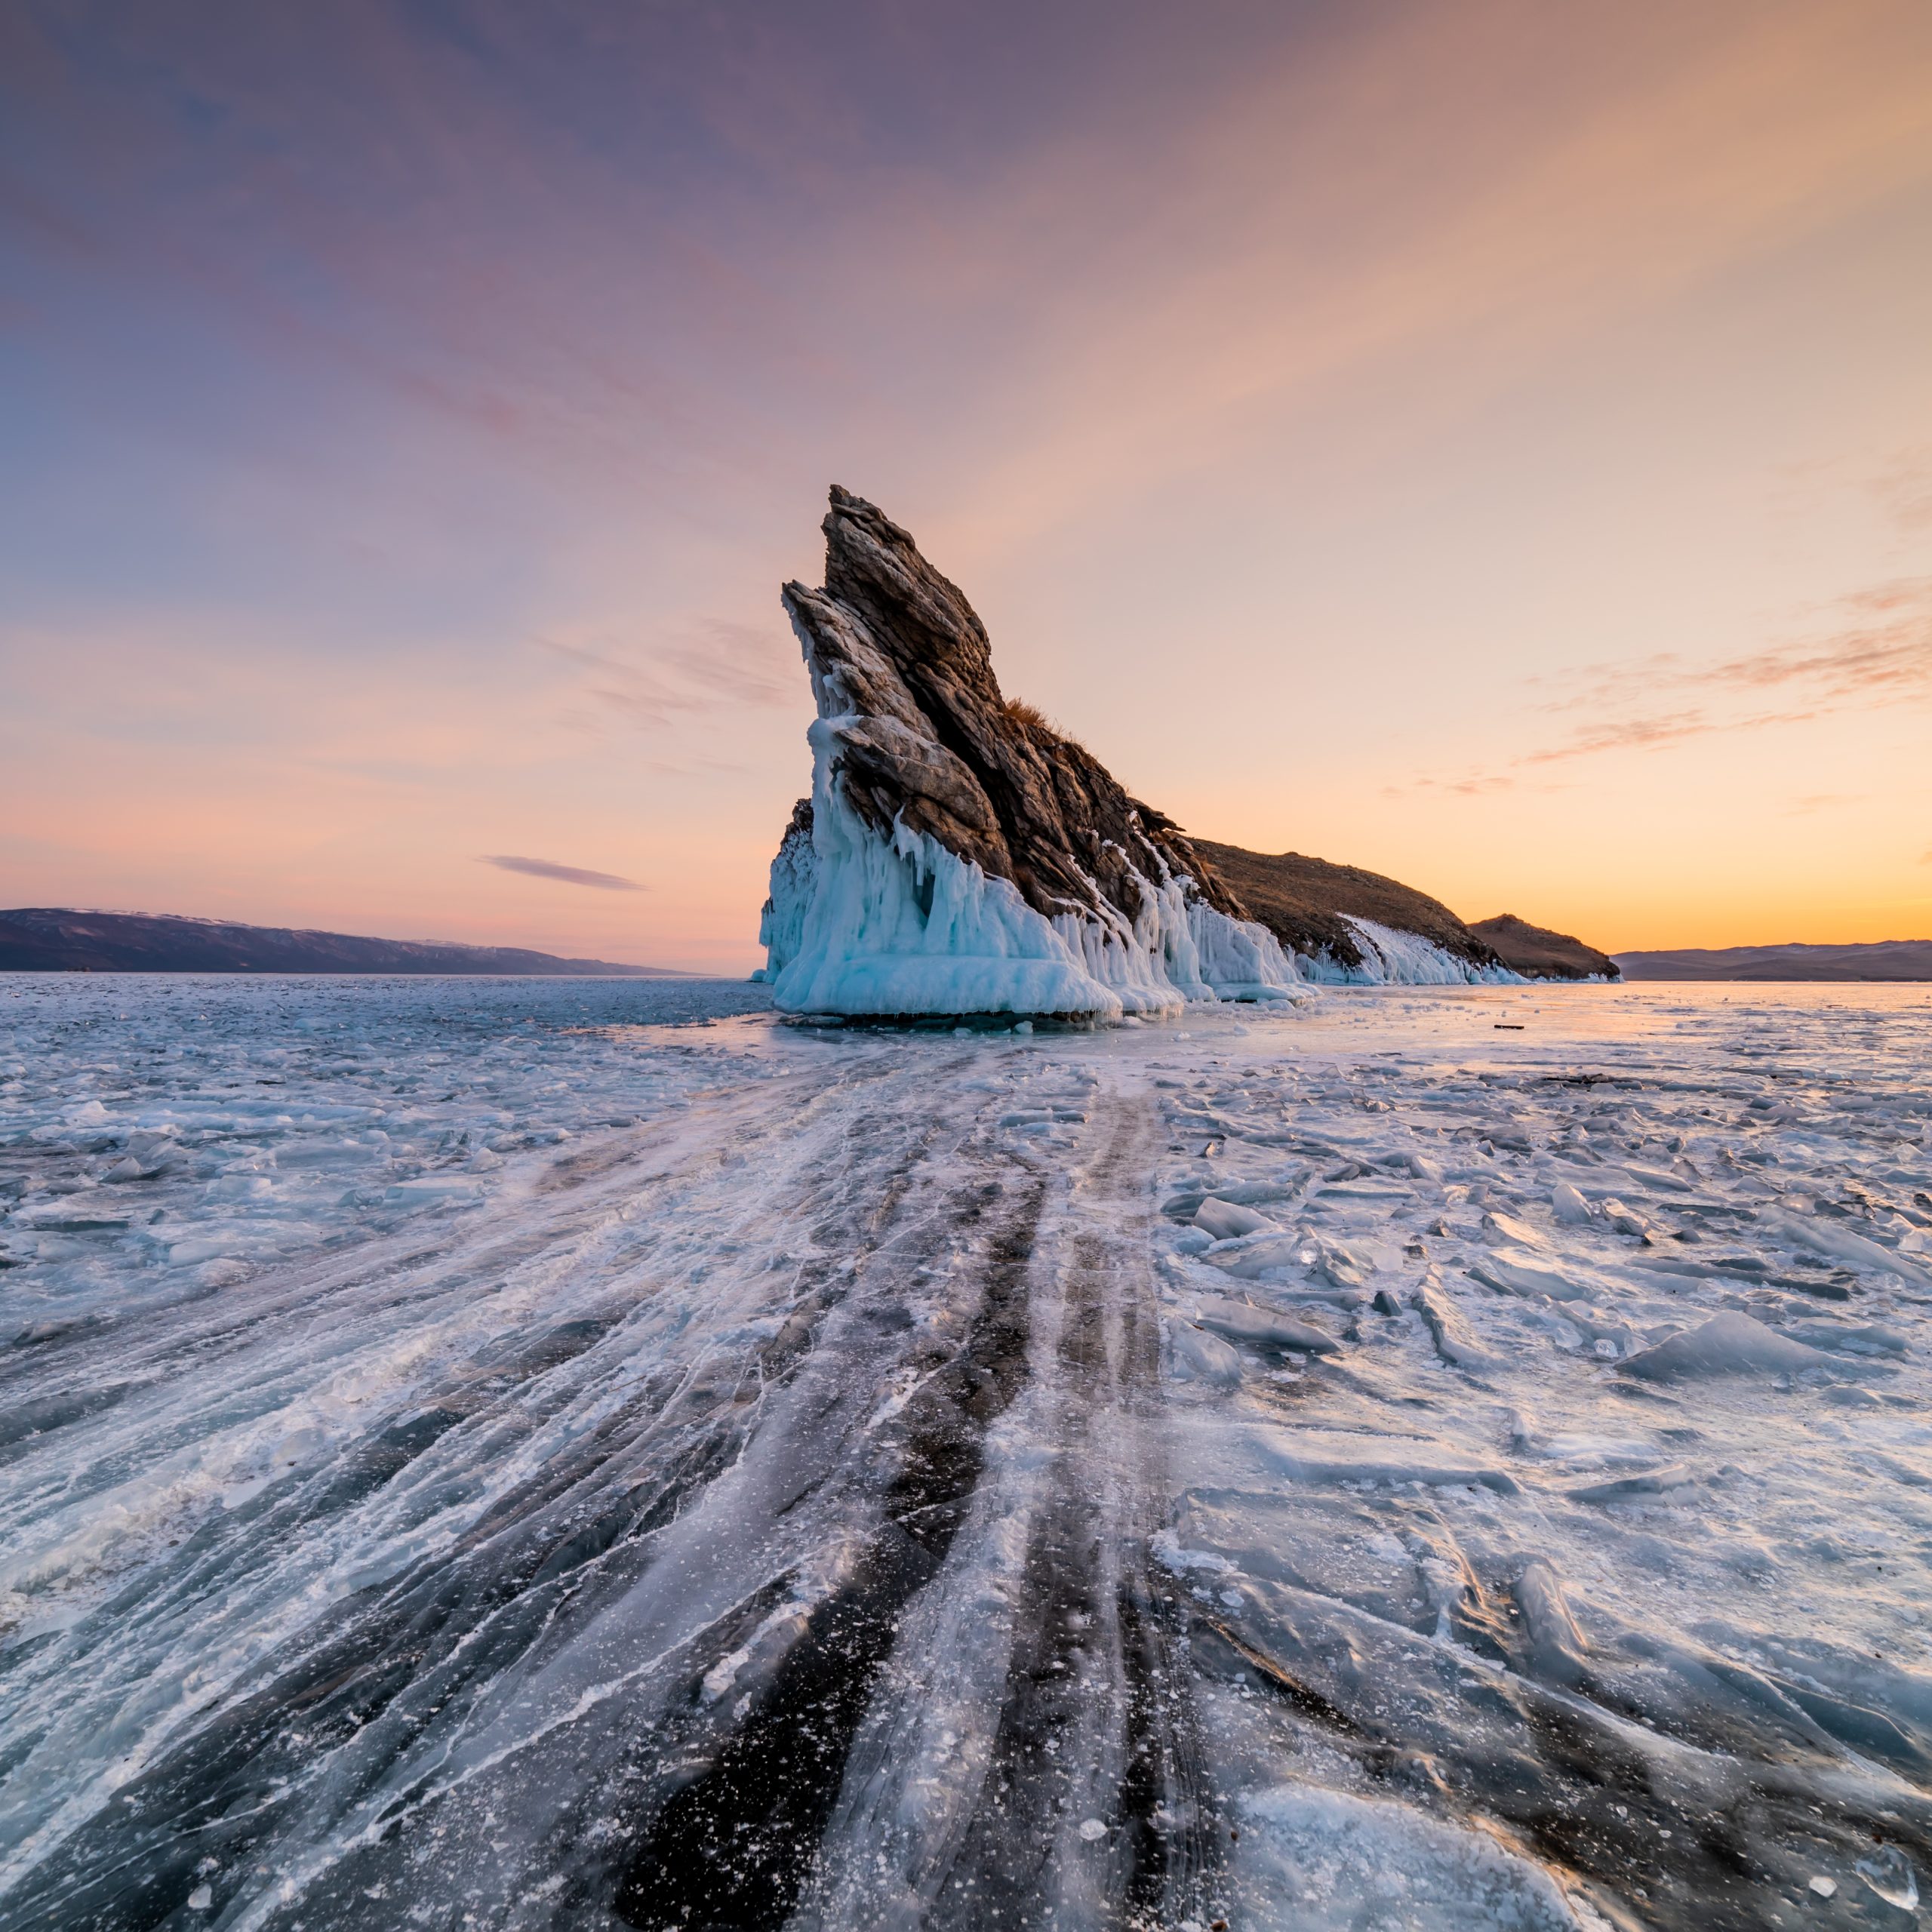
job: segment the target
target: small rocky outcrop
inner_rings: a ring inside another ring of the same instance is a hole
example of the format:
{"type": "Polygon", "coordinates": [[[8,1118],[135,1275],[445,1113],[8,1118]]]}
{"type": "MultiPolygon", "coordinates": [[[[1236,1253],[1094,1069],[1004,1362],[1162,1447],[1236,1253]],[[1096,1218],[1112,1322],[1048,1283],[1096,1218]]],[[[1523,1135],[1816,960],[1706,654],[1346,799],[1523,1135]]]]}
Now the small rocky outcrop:
{"type": "Polygon", "coordinates": [[[1516,915],[1506,913],[1475,923],[1469,930],[1492,948],[1506,966],[1527,978],[1578,980],[1599,977],[1613,981],[1622,977],[1616,960],[1574,937],[1533,924],[1516,915]]]}

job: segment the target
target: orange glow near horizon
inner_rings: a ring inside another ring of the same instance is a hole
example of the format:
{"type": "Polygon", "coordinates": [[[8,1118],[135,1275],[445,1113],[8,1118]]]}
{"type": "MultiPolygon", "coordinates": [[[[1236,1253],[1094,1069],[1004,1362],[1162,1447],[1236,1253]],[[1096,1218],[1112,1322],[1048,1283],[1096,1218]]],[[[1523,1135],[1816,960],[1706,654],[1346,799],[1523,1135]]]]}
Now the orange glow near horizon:
{"type": "Polygon", "coordinates": [[[0,903],[174,912],[738,973],[751,968],[766,864],[808,773],[808,691],[776,596],[787,576],[817,581],[825,486],[857,489],[910,528],[986,620],[1002,684],[1063,722],[1137,792],[1204,837],[1367,866],[1478,918],[1507,909],[1612,949],[1932,937],[1932,13],[1908,0],[1555,11],[1521,0],[1365,9],[1110,8],[924,20],[856,3],[826,19],[748,9],[737,30],[562,6],[546,24],[479,4],[460,37],[378,6],[329,31],[293,13],[221,29],[167,6],[91,29],[0,26],[1,183],[17,272],[1,291],[9,515],[0,521],[0,903]],[[495,853],[639,881],[624,892],[491,866],[495,853]]]}

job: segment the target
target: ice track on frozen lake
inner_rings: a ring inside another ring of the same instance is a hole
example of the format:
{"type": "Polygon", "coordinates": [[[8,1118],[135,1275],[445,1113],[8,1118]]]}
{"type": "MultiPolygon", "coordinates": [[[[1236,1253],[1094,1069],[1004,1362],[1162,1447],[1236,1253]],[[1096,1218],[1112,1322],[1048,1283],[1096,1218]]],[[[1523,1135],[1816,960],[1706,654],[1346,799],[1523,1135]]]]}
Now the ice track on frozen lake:
{"type": "Polygon", "coordinates": [[[758,989],[638,983],[71,979],[0,983],[0,1924],[42,1927],[1192,1927],[1506,1928],[1912,1925],[1932,1876],[1931,998],[1925,989],[1601,987],[1333,992],[1299,1012],[1193,1011],[1171,1024],[1030,1035],[811,1029],[758,1012],[758,989]]]}

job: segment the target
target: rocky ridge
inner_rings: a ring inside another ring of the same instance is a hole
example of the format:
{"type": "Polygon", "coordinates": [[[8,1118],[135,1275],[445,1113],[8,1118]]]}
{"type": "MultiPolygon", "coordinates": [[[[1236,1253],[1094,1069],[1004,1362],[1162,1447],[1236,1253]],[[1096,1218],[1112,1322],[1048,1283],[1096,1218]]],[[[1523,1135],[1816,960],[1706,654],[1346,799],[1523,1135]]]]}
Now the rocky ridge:
{"type": "Polygon", "coordinates": [[[1263,854],[1230,845],[1198,840],[1195,848],[1216,867],[1253,917],[1263,923],[1284,946],[1309,964],[1318,977],[1384,977],[1372,934],[1375,930],[1417,936],[1478,977],[1514,967],[1441,902],[1385,875],[1299,854],[1263,854]]]}

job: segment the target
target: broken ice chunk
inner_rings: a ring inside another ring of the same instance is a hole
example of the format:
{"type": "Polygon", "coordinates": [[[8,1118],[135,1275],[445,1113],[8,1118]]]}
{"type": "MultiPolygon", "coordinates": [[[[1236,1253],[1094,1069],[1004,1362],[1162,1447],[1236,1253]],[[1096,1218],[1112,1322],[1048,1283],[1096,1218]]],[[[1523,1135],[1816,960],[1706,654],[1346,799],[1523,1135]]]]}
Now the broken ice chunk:
{"type": "Polygon", "coordinates": [[[1201,1326],[1234,1340],[1269,1346],[1318,1354],[1336,1353],[1340,1345],[1323,1331],[1303,1322],[1242,1303],[1203,1297],[1198,1318],[1201,1326]]]}
{"type": "Polygon", "coordinates": [[[1615,1196],[1608,1196],[1601,1202],[1601,1208],[1603,1219],[1614,1231],[1635,1238],[1647,1238],[1650,1227],[1645,1221],[1615,1196]]]}
{"type": "Polygon", "coordinates": [[[1789,1374],[1809,1368],[1840,1367],[1829,1356],[1790,1340],[1741,1312],[1727,1310],[1694,1331],[1675,1335],[1660,1345],[1632,1356],[1619,1365],[1620,1373],[1652,1382],[1706,1379],[1729,1375],[1789,1374]]]}
{"type": "Polygon", "coordinates": [[[1932,1268],[1831,1223],[1774,1211],[1762,1217],[1767,1224],[1788,1240],[1854,1267],[1878,1272],[1893,1273],[1921,1286],[1932,1287],[1932,1268]]]}
{"type": "Polygon", "coordinates": [[[1546,1257],[1517,1249],[1505,1248],[1473,1265],[1469,1271],[1475,1278],[1500,1291],[1524,1297],[1545,1295],[1562,1302],[1588,1299],[1592,1292],[1588,1286],[1565,1272],[1546,1257]]]}
{"type": "Polygon", "coordinates": [[[1411,1303],[1429,1329],[1438,1353],[1447,1363],[1471,1371],[1494,1369],[1496,1360],[1481,1344],[1447,1298],[1439,1279],[1431,1278],[1415,1289],[1411,1303]]]}
{"type": "Polygon", "coordinates": [[[108,1232],[125,1229],[132,1224],[132,1212],[109,1202],[91,1201],[86,1192],[54,1201],[30,1206],[18,1211],[14,1217],[15,1226],[27,1229],[57,1232],[108,1232]]]}
{"type": "Polygon", "coordinates": [[[1561,1578],[1547,1562],[1537,1558],[1527,1563],[1515,1587],[1515,1595],[1521,1614],[1531,1663],[1540,1675],[1558,1684],[1574,1684],[1585,1674],[1588,1644],[1566,1598],[1561,1578]]]}
{"type": "Polygon", "coordinates": [[[1168,1324],[1169,1373],[1175,1380],[1198,1382],[1210,1386],[1230,1387],[1240,1383],[1242,1371],[1240,1356],[1229,1343],[1189,1322],[1176,1319],[1168,1324]]]}
{"type": "Polygon", "coordinates": [[[1881,1900],[1903,1912],[1915,1912],[1920,1901],[1915,1872],[1908,1858],[1895,1846],[1880,1846],[1857,1862],[1855,1868],[1863,1881],[1881,1900]]]}
{"type": "Polygon", "coordinates": [[[1249,1208],[1211,1195],[1204,1198],[1194,1214],[1194,1224],[1217,1239],[1231,1239],[1241,1235],[1272,1229],[1276,1225],[1249,1208]]]}
{"type": "Polygon", "coordinates": [[[1364,1254],[1338,1241],[1317,1235],[1309,1237],[1312,1251],[1311,1263],[1318,1274],[1339,1290],[1364,1289],[1374,1270],[1374,1263],[1364,1254]]]}
{"type": "Polygon", "coordinates": [[[1699,1479],[1681,1465],[1670,1465],[1574,1488],[1567,1492],[1571,1500],[1598,1504],[1638,1501],[1694,1486],[1699,1479]]]}
{"type": "Polygon", "coordinates": [[[1879,1323],[1854,1327],[1823,1321],[1806,1321],[1791,1324],[1784,1332],[1807,1346],[1834,1352],[1869,1356],[1904,1356],[1909,1350],[1905,1337],[1896,1330],[1879,1323]]]}
{"type": "Polygon", "coordinates": [[[1586,1225],[1594,1218],[1588,1201],[1572,1183],[1559,1180],[1552,1189],[1552,1207],[1558,1221],[1570,1225],[1586,1225]]]}
{"type": "Polygon", "coordinates": [[[1538,1248],[1546,1247],[1548,1243],[1540,1231],[1516,1217],[1500,1211],[1486,1212],[1482,1218],[1482,1227],[1485,1234],[1504,1242],[1538,1248]]]}
{"type": "Polygon", "coordinates": [[[1268,1424],[1223,1435],[1232,1466],[1251,1458],[1257,1467],[1301,1484],[1321,1485],[1356,1483],[1484,1487],[1509,1497],[1521,1494],[1519,1484],[1508,1472],[1444,1446],[1405,1438],[1364,1438],[1349,1431],[1313,1427],[1288,1430],[1268,1424]]]}
{"type": "Polygon", "coordinates": [[[1694,1191],[1694,1183],[1681,1175],[1656,1168],[1626,1162],[1624,1165],[1625,1171],[1635,1179],[1656,1190],[1672,1192],[1690,1192],[1694,1191]]]}

